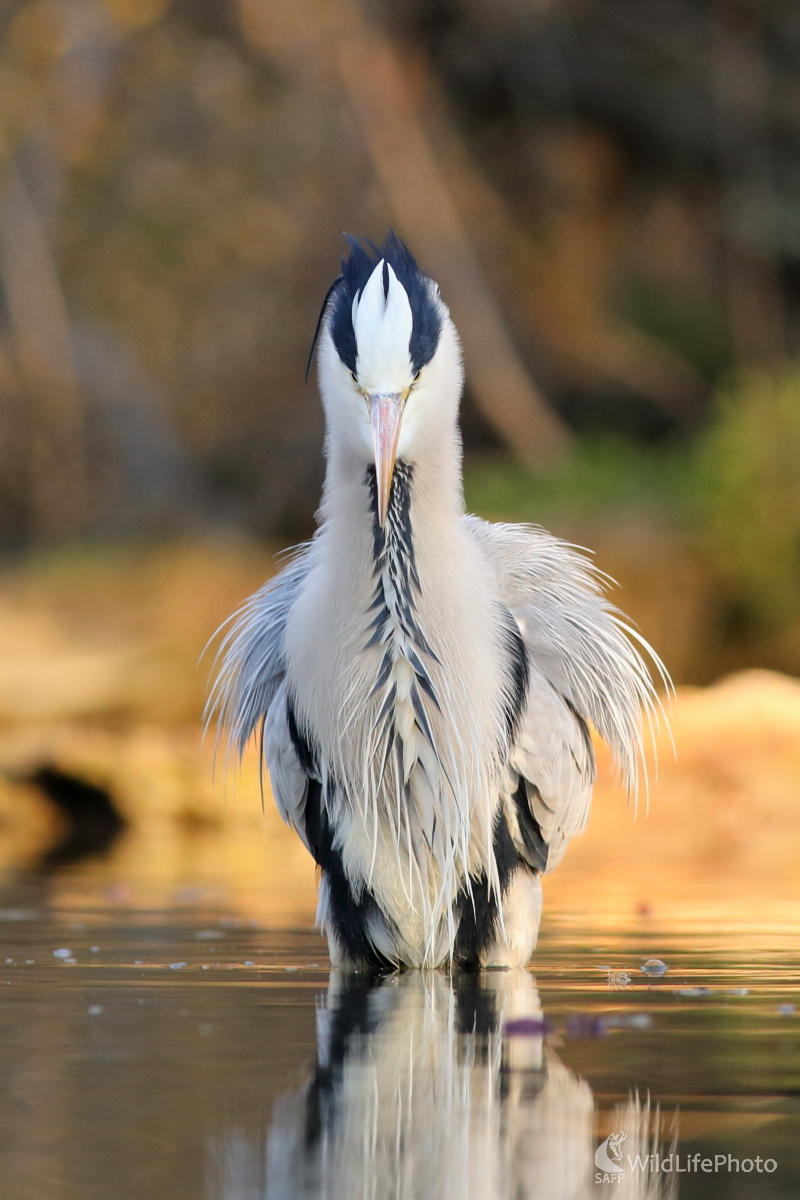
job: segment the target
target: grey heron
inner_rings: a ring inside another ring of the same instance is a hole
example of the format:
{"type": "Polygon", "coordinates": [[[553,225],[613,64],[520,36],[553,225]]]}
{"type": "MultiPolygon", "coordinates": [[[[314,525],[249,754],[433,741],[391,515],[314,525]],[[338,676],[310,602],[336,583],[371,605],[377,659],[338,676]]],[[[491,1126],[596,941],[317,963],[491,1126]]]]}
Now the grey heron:
{"type": "Polygon", "coordinates": [[[537,527],[488,523],[464,512],[459,414],[463,363],[457,332],[436,286],[391,229],[381,247],[354,240],[324,303],[315,337],[319,385],[326,422],[326,473],[316,535],[235,616],[221,644],[221,666],[210,698],[209,714],[226,724],[235,754],[258,732],[279,813],[295,828],[319,867],[318,924],[327,934],[332,962],[337,967],[515,966],[526,962],[535,947],[541,910],[541,874],[554,868],[587,821],[595,770],[590,726],[608,743],[630,789],[636,788],[642,746],[640,717],[659,703],[641,649],[659,659],[604,598],[604,578],[580,552],[537,527]]]}

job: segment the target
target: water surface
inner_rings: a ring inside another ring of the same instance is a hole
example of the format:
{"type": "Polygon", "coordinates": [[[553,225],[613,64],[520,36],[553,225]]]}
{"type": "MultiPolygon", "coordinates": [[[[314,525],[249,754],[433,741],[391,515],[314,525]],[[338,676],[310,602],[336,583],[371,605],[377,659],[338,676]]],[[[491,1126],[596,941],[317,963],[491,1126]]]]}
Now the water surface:
{"type": "Polygon", "coordinates": [[[789,922],[694,923],[671,935],[634,920],[629,929],[593,931],[576,913],[550,912],[530,971],[460,976],[412,973],[380,979],[331,975],[324,943],[309,929],[277,931],[241,914],[227,890],[181,884],[155,907],[113,885],[82,887],[80,870],[67,888],[20,880],[0,892],[0,1164],[3,1200],[254,1200],[313,1197],[417,1200],[618,1197],[797,1197],[800,1193],[800,1012],[796,1012],[798,928],[789,922]],[[597,1182],[596,1150],[609,1135],[616,1135],[625,1177],[597,1182]],[[633,1169],[626,1162],[673,1150],[682,1173],[633,1169]],[[669,968],[662,976],[641,972],[652,957],[669,968]],[[701,1164],[724,1156],[725,1167],[704,1174],[701,1164]]]}

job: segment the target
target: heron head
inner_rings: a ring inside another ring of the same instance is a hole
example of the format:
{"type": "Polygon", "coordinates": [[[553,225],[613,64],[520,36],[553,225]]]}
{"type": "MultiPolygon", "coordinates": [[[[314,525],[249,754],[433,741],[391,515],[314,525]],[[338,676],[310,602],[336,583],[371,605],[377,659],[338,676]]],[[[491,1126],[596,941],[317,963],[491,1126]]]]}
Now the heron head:
{"type": "Polygon", "coordinates": [[[440,353],[445,342],[453,349],[448,358],[456,364],[455,411],[460,387],[460,360],[455,333],[435,283],[420,271],[404,243],[390,230],[380,248],[368,242],[367,249],[350,237],[350,255],[342,261],[342,274],[333,284],[321,320],[320,347],[320,384],[328,420],[330,441],[337,436],[375,467],[379,523],[385,524],[396,458],[411,460],[447,404],[442,398],[440,353]]]}

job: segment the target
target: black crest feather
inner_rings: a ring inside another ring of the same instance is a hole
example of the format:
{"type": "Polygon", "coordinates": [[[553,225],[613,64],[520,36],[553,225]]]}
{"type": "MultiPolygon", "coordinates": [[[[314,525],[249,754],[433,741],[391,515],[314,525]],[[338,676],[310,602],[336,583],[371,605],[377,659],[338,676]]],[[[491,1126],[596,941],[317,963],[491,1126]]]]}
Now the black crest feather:
{"type": "MultiPolygon", "coordinates": [[[[325,297],[317,324],[306,371],[307,379],[325,313],[330,309],[330,325],[333,341],[340,358],[351,371],[356,371],[357,347],[352,321],[353,300],[360,295],[377,264],[383,259],[393,270],[408,295],[413,321],[409,350],[413,371],[417,372],[431,359],[437,347],[441,330],[441,316],[436,299],[436,287],[432,280],[420,270],[407,247],[390,228],[381,246],[377,246],[366,238],[364,245],[352,235],[344,235],[350,247],[349,256],[341,260],[341,275],[334,281],[325,297]]],[[[384,292],[388,296],[389,274],[384,269],[384,292]]]]}

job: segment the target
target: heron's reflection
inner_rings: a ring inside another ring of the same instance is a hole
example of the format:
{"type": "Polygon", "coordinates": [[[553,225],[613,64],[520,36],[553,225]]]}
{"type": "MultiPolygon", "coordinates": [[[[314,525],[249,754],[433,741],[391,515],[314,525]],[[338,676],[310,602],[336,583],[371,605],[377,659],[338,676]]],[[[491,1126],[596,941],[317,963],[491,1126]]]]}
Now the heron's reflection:
{"type": "MultiPolygon", "coordinates": [[[[437,972],[413,972],[376,979],[333,973],[317,1014],[317,1062],[311,1081],[278,1100],[265,1147],[255,1147],[234,1133],[215,1146],[219,1200],[455,1200],[580,1200],[604,1194],[596,1180],[593,1094],[587,1083],[568,1069],[546,1043],[546,1028],[534,978],[521,969],[449,977],[437,972]]],[[[625,1179],[609,1184],[609,1192],[620,1200],[662,1200],[673,1194],[670,1177],[625,1171],[625,1179]]],[[[614,1116],[632,1156],[650,1151],[648,1108],[633,1099],[614,1116]]]]}

